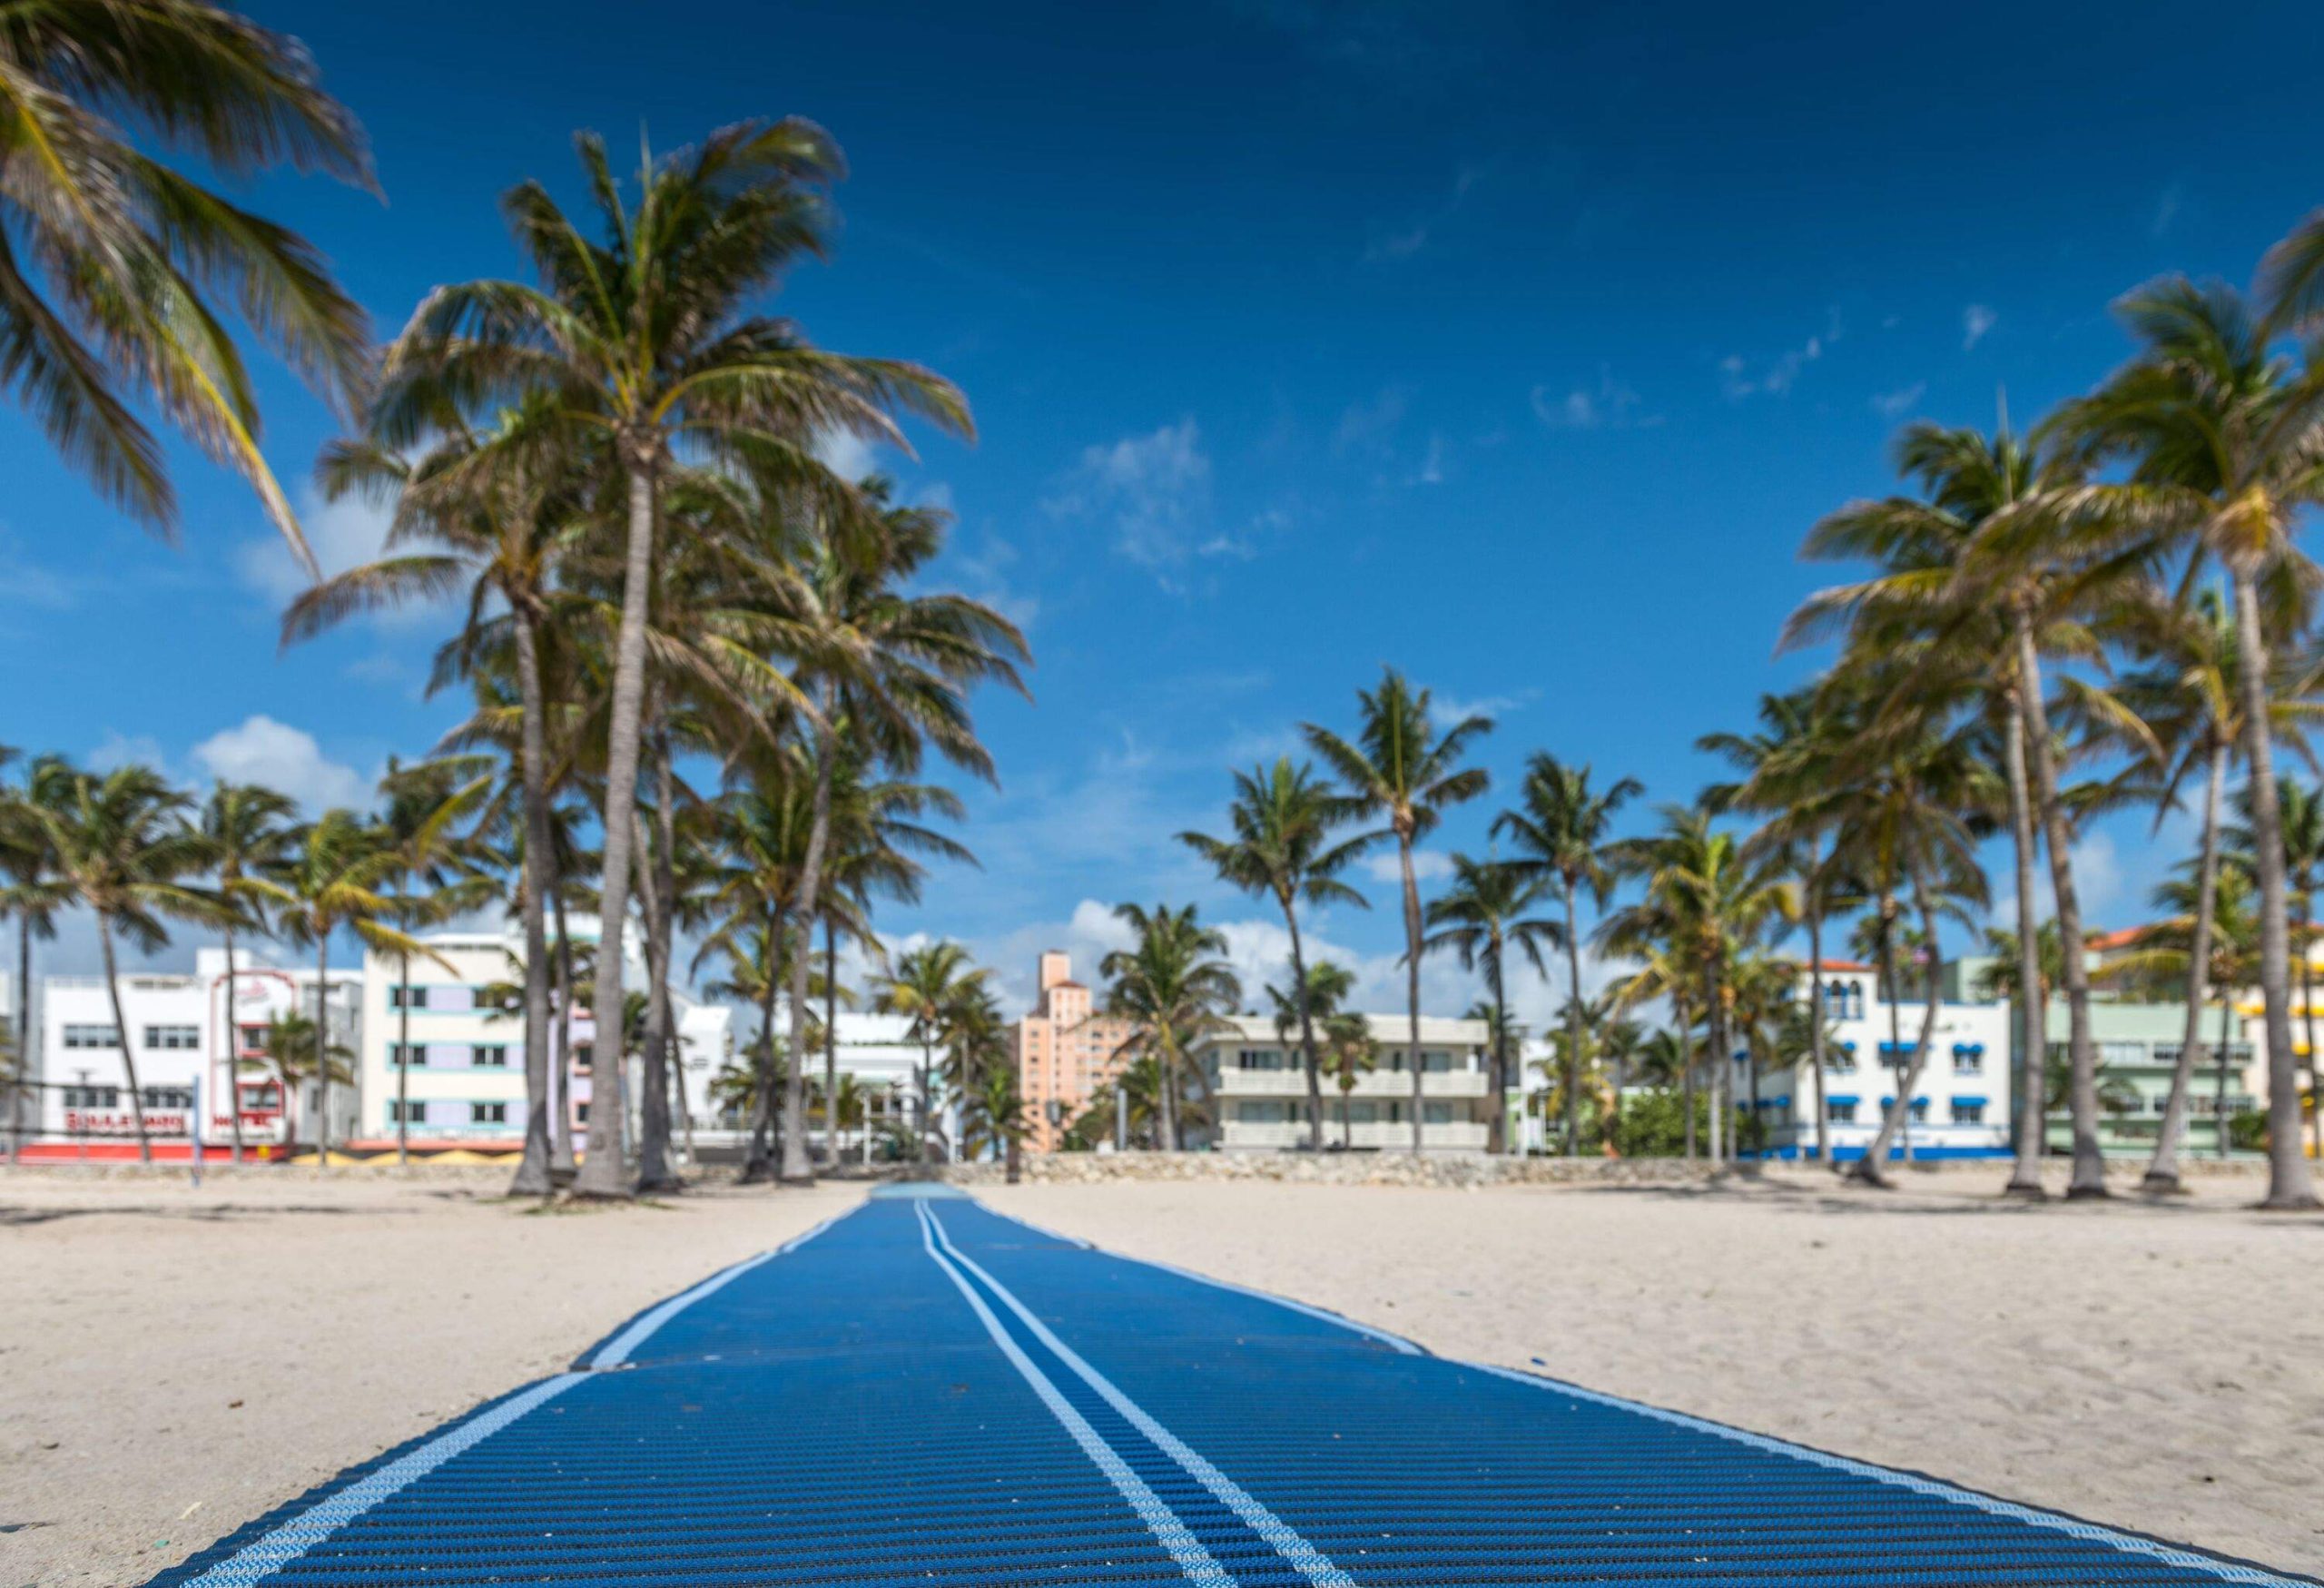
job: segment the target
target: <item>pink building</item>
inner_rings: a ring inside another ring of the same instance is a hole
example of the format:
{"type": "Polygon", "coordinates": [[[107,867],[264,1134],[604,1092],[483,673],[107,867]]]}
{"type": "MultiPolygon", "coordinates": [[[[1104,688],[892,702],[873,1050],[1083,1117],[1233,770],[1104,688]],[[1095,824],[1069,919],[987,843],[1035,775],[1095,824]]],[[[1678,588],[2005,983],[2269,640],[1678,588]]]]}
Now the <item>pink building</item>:
{"type": "Polygon", "coordinates": [[[1029,1150],[1042,1152],[1055,1150],[1064,1129],[1087,1110],[1093,1096],[1111,1080],[1122,1063],[1118,1052],[1133,1031],[1128,1022],[1094,1012],[1091,990],[1072,979],[1069,957],[1064,951],[1048,951],[1039,960],[1039,998],[1034,1009],[1011,1028],[1021,1095],[1027,1108],[1029,1150]]]}

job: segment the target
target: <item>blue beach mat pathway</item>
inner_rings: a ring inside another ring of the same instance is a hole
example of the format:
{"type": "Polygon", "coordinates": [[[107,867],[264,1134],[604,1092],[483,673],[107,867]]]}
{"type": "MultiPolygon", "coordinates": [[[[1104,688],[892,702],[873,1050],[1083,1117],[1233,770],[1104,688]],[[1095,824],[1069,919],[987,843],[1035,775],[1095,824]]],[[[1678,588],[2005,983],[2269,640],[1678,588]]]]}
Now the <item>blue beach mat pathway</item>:
{"type": "Polygon", "coordinates": [[[527,1583],[606,1588],[658,1585],[1172,1583],[1278,1588],[1613,1583],[1673,1588],[2246,1583],[2278,1588],[2315,1583],[1525,1375],[1435,1358],[1399,1337],[1315,1309],[1127,1258],[1004,1218],[944,1188],[892,1188],[785,1248],[725,1270],[629,1321],[576,1365],[348,1473],[158,1578],[153,1586],[330,1588],[527,1583]]]}

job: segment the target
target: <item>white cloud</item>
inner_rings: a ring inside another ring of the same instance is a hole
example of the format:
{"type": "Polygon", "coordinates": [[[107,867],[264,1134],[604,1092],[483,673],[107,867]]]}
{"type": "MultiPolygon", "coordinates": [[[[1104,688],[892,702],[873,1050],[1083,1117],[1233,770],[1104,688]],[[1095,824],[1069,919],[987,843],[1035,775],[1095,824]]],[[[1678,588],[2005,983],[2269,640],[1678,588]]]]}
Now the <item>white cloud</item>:
{"type": "Polygon", "coordinates": [[[1740,400],[1754,395],[1782,396],[1787,394],[1807,365],[1821,359],[1825,349],[1824,338],[1811,335],[1801,347],[1787,350],[1756,370],[1741,354],[1730,354],[1718,363],[1722,395],[1730,400],[1740,400]]]}
{"type": "Polygon", "coordinates": [[[1926,391],[1926,381],[1917,381],[1896,390],[1876,394],[1870,399],[1870,405],[1875,412],[1892,421],[1900,419],[1918,403],[1926,391]]]}
{"type": "Polygon", "coordinates": [[[1973,350],[1985,337],[1997,322],[1998,313],[1988,306],[1973,303],[1964,310],[1963,315],[1964,351],[1973,350]]]}
{"type": "MultiPolygon", "coordinates": [[[[302,495],[298,519],[325,578],[380,558],[392,517],[390,509],[352,495],[329,503],[310,490],[302,495]]],[[[235,554],[237,571],[243,584],[280,609],[309,587],[308,578],[279,536],[271,534],[243,542],[235,554]]],[[[438,624],[458,601],[423,603],[370,613],[366,621],[390,626],[438,624]]]]}
{"type": "Polygon", "coordinates": [[[1656,419],[1636,419],[1633,414],[1640,399],[1636,392],[1612,377],[1610,367],[1601,366],[1600,381],[1595,389],[1575,388],[1561,398],[1553,395],[1548,385],[1536,385],[1530,393],[1530,402],[1539,420],[1554,429],[1587,429],[1627,428],[1632,424],[1649,425],[1659,422],[1656,419]]]}
{"type": "Polygon", "coordinates": [[[1442,433],[1432,432],[1423,460],[1412,483],[1433,485],[1443,482],[1445,445],[1442,433]]]}
{"type": "Polygon", "coordinates": [[[817,459],[834,474],[848,481],[860,480],[878,470],[880,451],[876,443],[843,430],[832,430],[822,433],[813,443],[812,451],[817,459]]]}
{"type": "Polygon", "coordinates": [[[1495,720],[1509,712],[1521,708],[1538,697],[1538,690],[1529,688],[1511,694],[1489,695],[1469,699],[1433,694],[1430,705],[1431,725],[1441,731],[1475,715],[1495,720]]]}
{"type": "MultiPolygon", "coordinates": [[[[1366,856],[1363,863],[1367,873],[1377,882],[1400,884],[1402,878],[1401,861],[1398,852],[1393,845],[1384,844],[1366,856]]],[[[1452,867],[1449,856],[1437,851],[1416,850],[1413,857],[1415,879],[1423,884],[1451,875],[1452,867]]]]}
{"type": "Polygon", "coordinates": [[[1398,385],[1384,386],[1374,398],[1349,405],[1342,414],[1334,432],[1334,447],[1336,451],[1375,450],[1384,448],[1403,421],[1409,405],[1409,393],[1398,385]]]}
{"type": "Polygon", "coordinates": [[[126,735],[112,731],[87,755],[86,763],[92,770],[106,774],[125,765],[143,765],[159,769],[166,768],[167,757],[159,742],[150,735],[126,735]]]}
{"type": "Polygon", "coordinates": [[[1110,522],[1116,550],[1135,564],[1163,576],[1184,564],[1205,537],[1200,533],[1209,509],[1211,468],[1195,419],[1188,418],[1148,434],[1088,448],[1043,507],[1051,517],[1062,519],[1101,519],[1110,522]]]}
{"type": "Polygon", "coordinates": [[[1446,198],[1426,215],[1375,237],[1366,247],[1363,257],[1368,262],[1400,261],[1416,255],[1427,246],[1434,231],[1460,209],[1466,198],[1484,174],[1482,167],[1469,165],[1459,168],[1446,198]]]}
{"type": "Polygon", "coordinates": [[[313,735],[262,715],[253,715],[237,726],[221,731],[193,747],[190,758],[210,777],[271,787],[290,796],[311,813],[337,806],[367,807],[373,799],[372,780],[326,756],[313,735]]]}

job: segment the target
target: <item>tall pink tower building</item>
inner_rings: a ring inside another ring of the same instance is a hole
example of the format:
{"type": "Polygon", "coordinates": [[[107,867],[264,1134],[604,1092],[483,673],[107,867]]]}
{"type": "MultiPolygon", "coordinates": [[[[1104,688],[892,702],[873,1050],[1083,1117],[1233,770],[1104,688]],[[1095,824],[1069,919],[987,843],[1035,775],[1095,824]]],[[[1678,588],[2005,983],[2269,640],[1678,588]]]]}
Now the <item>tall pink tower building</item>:
{"type": "Polygon", "coordinates": [[[1020,1092],[1027,1111],[1029,1149],[1044,1152],[1055,1149],[1066,1127],[1087,1110],[1093,1096],[1111,1080],[1123,1061],[1116,1055],[1133,1030],[1127,1021],[1094,1013],[1091,990],[1072,979],[1069,954],[1054,949],[1039,955],[1039,990],[1036,1006],[1012,1028],[1020,1092]]]}

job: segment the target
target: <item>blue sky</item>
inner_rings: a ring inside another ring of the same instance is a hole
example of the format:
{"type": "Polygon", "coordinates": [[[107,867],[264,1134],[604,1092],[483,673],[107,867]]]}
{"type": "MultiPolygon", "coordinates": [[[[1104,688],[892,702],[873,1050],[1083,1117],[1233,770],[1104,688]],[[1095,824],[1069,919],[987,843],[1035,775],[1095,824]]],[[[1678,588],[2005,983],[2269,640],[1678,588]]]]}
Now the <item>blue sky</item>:
{"type": "MultiPolygon", "coordinates": [[[[1195,897],[1233,931],[1240,961],[1273,972],[1269,918],[1206,881],[1168,834],[1218,820],[1229,767],[1289,748],[1300,720],[1342,725],[1384,661],[1501,721],[1482,756],[1502,785],[1537,746],[1686,799],[1710,772],[1690,745],[1814,664],[1769,655],[1777,624],[1820,576],[1792,555],[1819,512],[1888,484],[1884,442],[1900,419],[1988,422],[2002,387],[2021,417],[2088,384],[2123,355],[2108,300],[2167,268],[2245,279],[2260,250],[2324,196],[2310,99],[2253,63],[2312,58],[2324,35],[2313,5],[2247,4],[2189,27],[2183,7],[1953,5],[1941,13],[1846,5],[1626,7],[1236,0],[1168,6],[617,4],[277,4],[252,9],[304,38],[372,133],[387,202],[315,181],[267,180],[254,196],[325,248],[387,333],[436,282],[516,270],[495,196],[526,174],[573,194],[572,130],[668,147],[735,117],[800,113],[831,127],[852,162],[834,261],[800,272],[779,299],[826,346],[922,359],[965,386],[982,437],[876,460],[960,516],[948,576],[1025,622],[1039,658],[1033,705],[993,695],[981,706],[1004,784],[971,796],[982,872],[948,874],[891,929],[963,936],[1022,988],[1039,946],[1101,947],[1114,900],[1195,897]]],[[[419,694],[440,613],[366,623],[281,657],[272,633],[291,572],[240,482],[180,452],[183,544],[166,549],[103,507],[16,419],[0,420],[0,666],[13,684],[0,741],[104,759],[142,755],[188,776],[264,775],[319,802],[358,798],[388,754],[422,751],[459,711],[419,694]]],[[[2119,918],[2177,853],[2124,821],[2088,842],[2094,920],[2119,918]]],[[[321,406],[270,369],[268,449],[285,478],[302,480],[331,424],[321,406]]],[[[1317,930],[1383,982],[1397,930],[1386,884],[1372,914],[1335,911],[1317,930]]],[[[340,565],[377,545],[369,514],[312,506],[308,527],[340,565]]],[[[1448,828],[1450,846],[1481,846],[1490,799],[1448,828]]],[[[1450,966],[1432,970],[1432,997],[1466,1001],[1450,966]]]]}

